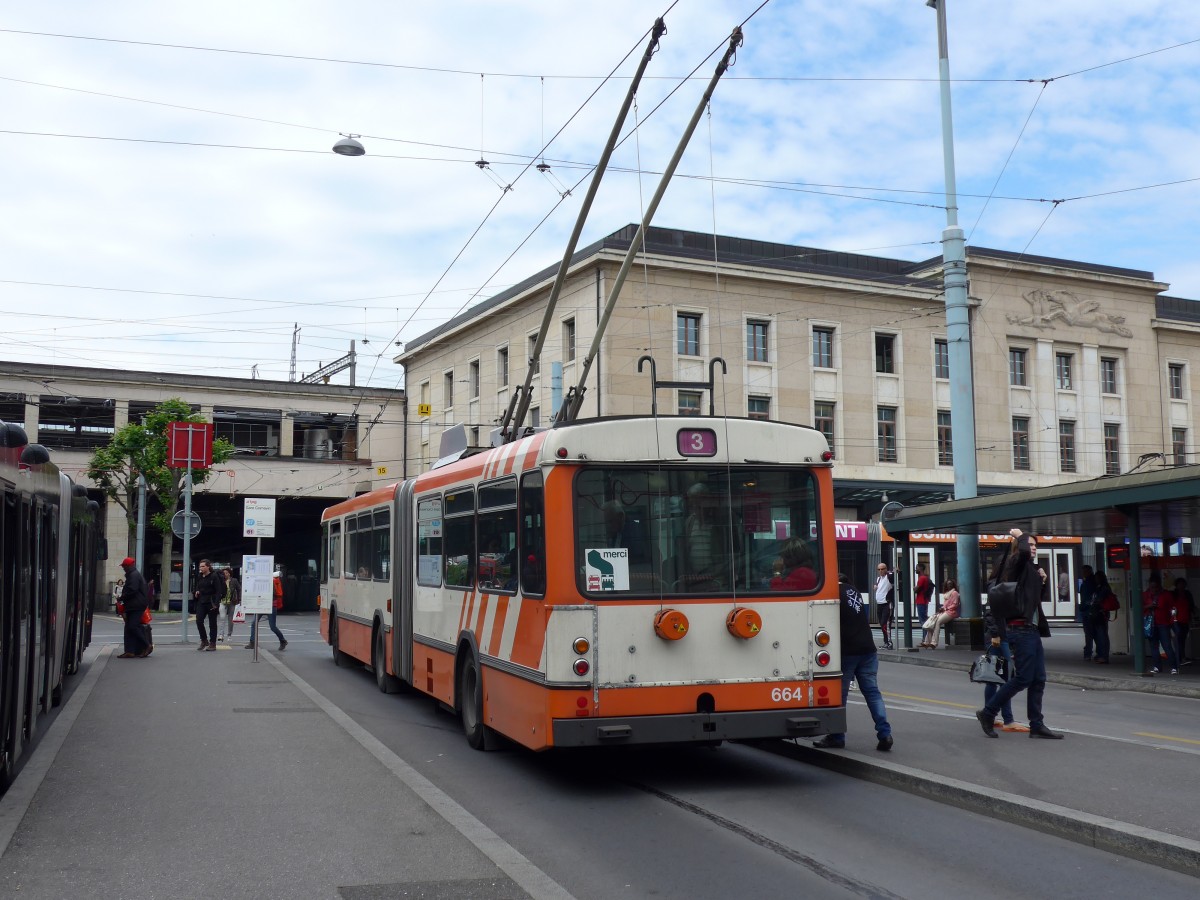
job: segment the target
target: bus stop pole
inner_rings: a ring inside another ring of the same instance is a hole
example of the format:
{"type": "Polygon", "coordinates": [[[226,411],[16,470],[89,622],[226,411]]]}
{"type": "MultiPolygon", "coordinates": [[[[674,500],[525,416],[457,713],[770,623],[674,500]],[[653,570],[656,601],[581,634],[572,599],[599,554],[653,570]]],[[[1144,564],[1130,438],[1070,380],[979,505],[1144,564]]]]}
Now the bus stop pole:
{"type": "Polygon", "coordinates": [[[909,534],[905,532],[901,540],[900,558],[894,570],[895,574],[895,586],[899,593],[899,598],[903,608],[903,619],[904,647],[907,652],[917,652],[913,646],[912,627],[912,587],[908,573],[908,564],[910,557],[909,534]]]}

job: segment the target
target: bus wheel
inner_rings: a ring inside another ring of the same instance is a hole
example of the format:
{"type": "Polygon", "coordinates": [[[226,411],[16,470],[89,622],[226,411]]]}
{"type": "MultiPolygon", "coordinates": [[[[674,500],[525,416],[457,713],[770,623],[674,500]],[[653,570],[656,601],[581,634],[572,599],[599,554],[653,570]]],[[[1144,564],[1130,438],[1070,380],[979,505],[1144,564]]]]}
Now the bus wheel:
{"type": "Polygon", "coordinates": [[[470,747],[479,750],[492,750],[491,730],[485,726],[483,714],[482,680],[479,665],[473,653],[467,652],[461,664],[458,681],[459,687],[459,708],[464,732],[470,747]]]}
{"type": "Polygon", "coordinates": [[[332,649],[333,660],[335,664],[340,667],[349,667],[355,665],[355,660],[348,654],[340,651],[338,639],[338,627],[335,610],[331,610],[330,619],[330,642],[332,649]]]}
{"type": "Polygon", "coordinates": [[[386,657],[383,627],[376,629],[372,665],[377,685],[380,691],[386,694],[398,693],[400,689],[400,679],[386,672],[386,657]]]}

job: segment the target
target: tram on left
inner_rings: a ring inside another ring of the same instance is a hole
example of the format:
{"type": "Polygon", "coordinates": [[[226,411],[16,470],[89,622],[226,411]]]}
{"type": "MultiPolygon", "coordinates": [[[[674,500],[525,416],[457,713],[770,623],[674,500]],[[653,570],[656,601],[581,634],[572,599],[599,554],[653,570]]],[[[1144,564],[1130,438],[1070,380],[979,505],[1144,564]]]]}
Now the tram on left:
{"type": "Polygon", "coordinates": [[[24,756],[30,752],[43,715],[61,702],[65,678],[79,671],[84,651],[90,641],[98,562],[104,557],[98,502],[88,499],[84,487],[74,483],[51,462],[49,452],[39,444],[29,444],[24,429],[17,425],[0,422],[0,794],[7,788],[24,756]]]}

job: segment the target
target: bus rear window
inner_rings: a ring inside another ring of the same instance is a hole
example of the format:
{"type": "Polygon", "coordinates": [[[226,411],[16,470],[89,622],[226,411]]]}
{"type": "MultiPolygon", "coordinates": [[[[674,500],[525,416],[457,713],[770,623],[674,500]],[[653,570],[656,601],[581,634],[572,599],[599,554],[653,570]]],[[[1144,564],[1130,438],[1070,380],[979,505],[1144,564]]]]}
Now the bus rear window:
{"type": "Polygon", "coordinates": [[[589,468],[576,475],[574,496],[576,577],[581,591],[593,595],[645,595],[666,596],[785,591],[803,594],[815,592],[824,582],[816,482],[809,470],[707,467],[685,468],[621,468],[589,468]]]}

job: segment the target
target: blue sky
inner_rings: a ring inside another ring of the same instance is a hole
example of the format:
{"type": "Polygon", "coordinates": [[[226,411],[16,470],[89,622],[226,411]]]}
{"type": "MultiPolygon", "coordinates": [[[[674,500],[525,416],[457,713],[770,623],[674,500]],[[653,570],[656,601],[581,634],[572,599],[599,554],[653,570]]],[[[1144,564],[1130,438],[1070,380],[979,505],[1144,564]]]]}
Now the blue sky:
{"type": "MultiPolygon", "coordinates": [[[[667,6],[627,0],[498,3],[269,0],[191,5],[115,0],[103,4],[68,0],[9,7],[0,21],[0,171],[5,172],[0,242],[0,359],[185,372],[287,379],[295,325],[298,376],[359,346],[359,382],[398,386],[395,345],[560,258],[585,186],[561,198],[597,158],[651,23],[667,6]],[[328,152],[340,132],[361,134],[369,155],[351,160],[328,152]],[[528,165],[561,127],[545,155],[549,176],[528,165]]],[[[638,131],[618,151],[583,234],[585,243],[637,219],[666,162],[732,27],[747,18],[744,44],[695,134],[655,224],[910,259],[937,256],[945,221],[935,13],[920,0],[847,0],[841,3],[680,0],[666,15],[668,29],[637,100],[638,131]]],[[[1089,0],[947,0],[960,216],[971,244],[1152,271],[1177,296],[1200,298],[1196,212],[1200,191],[1200,6],[1175,2],[1106,3],[1089,0]]]]}

